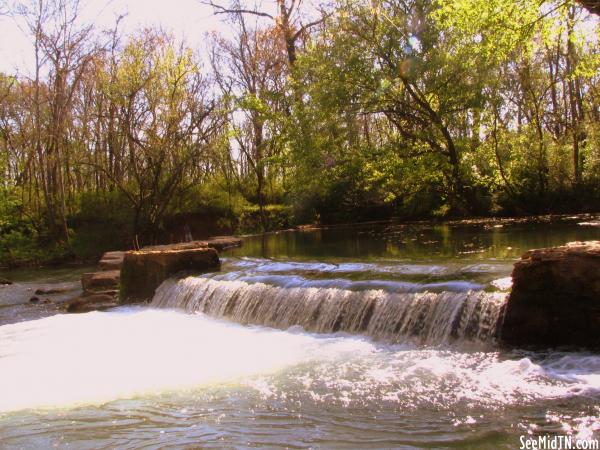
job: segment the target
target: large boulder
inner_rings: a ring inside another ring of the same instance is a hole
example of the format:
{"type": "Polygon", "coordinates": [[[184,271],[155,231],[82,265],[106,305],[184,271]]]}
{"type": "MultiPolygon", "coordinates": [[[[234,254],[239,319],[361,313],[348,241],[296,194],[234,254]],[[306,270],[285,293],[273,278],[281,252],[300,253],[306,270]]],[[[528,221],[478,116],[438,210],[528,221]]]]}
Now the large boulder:
{"type": "Polygon", "coordinates": [[[131,303],[151,300],[157,287],[166,279],[179,272],[193,272],[200,273],[218,269],[220,265],[219,257],[215,249],[207,246],[205,242],[190,243],[159,246],[145,248],[139,251],[130,251],[125,253],[120,280],[120,303],[131,303]]]}
{"type": "Polygon", "coordinates": [[[531,250],[525,253],[515,265],[512,276],[513,284],[506,308],[505,316],[501,331],[501,338],[504,343],[514,346],[580,346],[596,348],[600,347],[600,240],[599,241],[573,242],[560,247],[531,250]]]}

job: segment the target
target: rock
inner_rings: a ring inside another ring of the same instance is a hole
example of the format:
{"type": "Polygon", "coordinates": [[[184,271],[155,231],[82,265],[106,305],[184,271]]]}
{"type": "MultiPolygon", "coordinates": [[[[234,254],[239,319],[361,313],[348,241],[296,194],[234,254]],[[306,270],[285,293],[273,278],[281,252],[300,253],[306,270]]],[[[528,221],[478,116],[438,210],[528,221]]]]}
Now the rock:
{"type": "Polygon", "coordinates": [[[216,250],[197,241],[192,243],[158,246],[145,248],[140,251],[130,251],[125,254],[120,281],[120,303],[130,303],[151,300],[156,289],[164,280],[177,273],[183,271],[204,272],[219,269],[220,263],[216,250]]]}
{"type": "Polygon", "coordinates": [[[30,304],[31,303],[38,304],[48,304],[53,303],[49,298],[45,298],[41,299],[39,297],[35,296],[34,296],[29,299],[30,304]]]}
{"type": "Polygon", "coordinates": [[[40,288],[35,291],[36,296],[37,295],[49,295],[62,293],[67,292],[71,289],[65,288],[47,288],[49,289],[40,288]]]}
{"type": "Polygon", "coordinates": [[[526,252],[514,266],[512,291],[509,297],[500,335],[503,343],[514,346],[542,346],[546,347],[569,346],[600,348],[600,240],[587,242],[573,242],[560,247],[539,249],[526,252]]]}
{"type": "Polygon", "coordinates": [[[88,291],[84,291],[81,296],[100,295],[107,295],[111,296],[115,298],[118,298],[119,294],[119,290],[109,289],[108,290],[88,291]]]}
{"type": "Polygon", "coordinates": [[[103,310],[117,306],[118,306],[116,295],[98,294],[93,294],[89,295],[83,295],[67,302],[66,311],[72,313],[91,312],[89,311],[103,310]]]}
{"type": "Polygon", "coordinates": [[[226,250],[230,248],[240,247],[243,243],[243,239],[231,236],[217,236],[209,238],[206,242],[208,247],[213,248],[220,252],[226,250]]]}
{"type": "Polygon", "coordinates": [[[206,248],[212,248],[220,252],[230,248],[238,247],[242,245],[243,239],[231,236],[217,236],[204,240],[187,242],[172,244],[149,246],[142,248],[141,251],[152,251],[175,250],[206,248]]]}
{"type": "Polygon", "coordinates": [[[99,269],[102,271],[119,270],[121,269],[125,252],[121,251],[111,251],[113,252],[108,252],[103,255],[99,262],[99,269]]]}
{"type": "Polygon", "coordinates": [[[0,285],[9,285],[13,284],[13,282],[7,279],[1,278],[0,279],[0,285]]]}
{"type": "Polygon", "coordinates": [[[84,291],[96,293],[111,290],[118,290],[119,286],[120,270],[111,270],[109,271],[104,271],[88,273],[84,273],[81,278],[82,286],[84,291]]]}
{"type": "Polygon", "coordinates": [[[317,224],[303,224],[302,225],[298,225],[295,229],[299,231],[305,232],[314,231],[321,229],[322,227],[317,224]]]}

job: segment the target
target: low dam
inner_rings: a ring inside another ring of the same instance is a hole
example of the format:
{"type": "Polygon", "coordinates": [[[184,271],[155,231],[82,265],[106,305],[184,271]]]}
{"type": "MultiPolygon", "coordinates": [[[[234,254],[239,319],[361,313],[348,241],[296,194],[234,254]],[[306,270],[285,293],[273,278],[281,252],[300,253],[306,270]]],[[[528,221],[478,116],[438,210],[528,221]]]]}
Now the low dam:
{"type": "MultiPolygon", "coordinates": [[[[282,329],[298,326],[307,331],[322,333],[341,332],[364,335],[390,343],[414,343],[430,345],[446,344],[461,339],[483,342],[491,340],[496,336],[499,320],[506,297],[504,293],[489,293],[479,290],[461,291],[462,286],[456,286],[457,291],[423,292],[411,292],[416,286],[390,282],[383,286],[373,282],[344,282],[340,280],[316,281],[297,277],[265,278],[244,276],[234,277],[229,274],[186,278],[165,282],[158,290],[151,304],[152,307],[184,309],[189,312],[197,312],[246,324],[260,325],[282,329]]],[[[446,286],[435,286],[439,290],[446,286]]]]}

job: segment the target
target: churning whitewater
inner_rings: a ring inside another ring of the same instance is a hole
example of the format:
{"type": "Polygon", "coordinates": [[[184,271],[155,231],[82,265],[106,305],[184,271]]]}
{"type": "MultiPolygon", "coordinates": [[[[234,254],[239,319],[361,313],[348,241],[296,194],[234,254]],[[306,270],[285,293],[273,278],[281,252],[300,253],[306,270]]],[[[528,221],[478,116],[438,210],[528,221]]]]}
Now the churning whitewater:
{"type": "Polygon", "coordinates": [[[311,280],[296,276],[238,276],[231,273],[226,275],[211,275],[166,281],[156,292],[151,306],[159,308],[177,308],[192,312],[200,312],[215,317],[226,318],[242,324],[254,324],[283,329],[298,325],[309,332],[328,333],[343,332],[363,335],[390,343],[415,343],[427,345],[449,344],[457,340],[467,340],[486,343],[494,341],[506,299],[505,293],[469,289],[478,285],[462,282],[421,284],[389,281],[311,280]],[[429,292],[433,288],[441,292],[429,292]]]}
{"type": "Polygon", "coordinates": [[[45,407],[69,407],[192,389],[208,389],[217,385],[229,390],[241,388],[254,390],[263,397],[274,398],[300,394],[317,403],[350,405],[393,404],[403,408],[422,408],[434,402],[439,407],[447,408],[466,403],[486,408],[518,403],[588,394],[600,388],[600,357],[582,354],[555,354],[551,358],[535,362],[526,353],[507,360],[495,353],[473,351],[467,352],[383,344],[359,337],[310,334],[296,330],[281,331],[262,327],[249,327],[196,314],[139,308],[74,315],[62,315],[0,327],[0,412],[45,407]],[[25,385],[28,389],[14,389],[25,385]]]}
{"type": "Polygon", "coordinates": [[[314,347],[321,348],[319,341],[309,336],[287,333],[275,330],[258,330],[175,312],[133,308],[105,313],[96,312],[78,315],[59,315],[43,319],[0,327],[0,411],[40,407],[73,405],[92,402],[96,403],[171,389],[233,381],[253,374],[266,373],[305,360],[314,347]],[[15,386],[27,386],[27,389],[15,389],[15,386]]]}

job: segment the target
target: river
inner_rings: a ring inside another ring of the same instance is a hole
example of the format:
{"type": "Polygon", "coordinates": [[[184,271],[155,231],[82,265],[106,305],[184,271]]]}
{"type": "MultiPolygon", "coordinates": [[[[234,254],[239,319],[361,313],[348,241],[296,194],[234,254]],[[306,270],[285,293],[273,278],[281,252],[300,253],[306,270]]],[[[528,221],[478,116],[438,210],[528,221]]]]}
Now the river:
{"type": "Polygon", "coordinates": [[[519,436],[567,434],[580,439],[600,438],[600,355],[587,351],[503,349],[497,345],[496,327],[508,292],[512,264],[526,249],[600,238],[598,217],[573,217],[551,222],[479,222],[468,224],[371,224],[298,232],[285,232],[248,238],[242,248],[224,253],[221,272],[166,281],[150,305],[118,308],[110,311],[68,315],[42,305],[29,305],[26,297],[36,283],[49,286],[72,283],[77,274],[67,271],[50,276],[42,271],[0,291],[0,391],[0,448],[398,448],[519,448],[519,436]]]}

